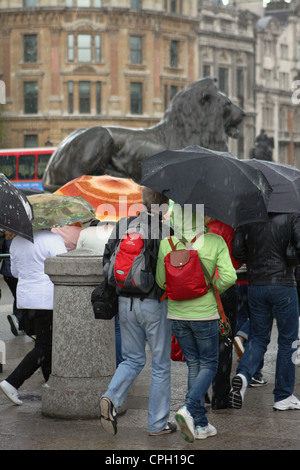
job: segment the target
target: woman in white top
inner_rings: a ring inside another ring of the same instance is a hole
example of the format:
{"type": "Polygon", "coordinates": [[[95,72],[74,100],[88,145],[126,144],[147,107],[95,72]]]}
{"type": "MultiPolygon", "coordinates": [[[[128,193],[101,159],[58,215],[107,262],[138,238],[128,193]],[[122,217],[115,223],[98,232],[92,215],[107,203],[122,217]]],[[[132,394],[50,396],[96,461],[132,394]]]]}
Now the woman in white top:
{"type": "Polygon", "coordinates": [[[53,300],[54,286],[49,277],[44,271],[44,262],[46,258],[50,258],[67,251],[63,240],[61,236],[46,230],[34,231],[34,244],[18,235],[13,240],[10,247],[11,263],[11,271],[14,277],[18,278],[17,291],[17,305],[18,309],[22,309],[28,321],[28,324],[32,325],[36,336],[35,345],[33,349],[28,353],[17,367],[5,380],[0,383],[0,387],[12,402],[18,405],[22,405],[22,401],[18,398],[18,389],[40,366],[45,380],[47,381],[51,372],[52,334],[53,300]]]}

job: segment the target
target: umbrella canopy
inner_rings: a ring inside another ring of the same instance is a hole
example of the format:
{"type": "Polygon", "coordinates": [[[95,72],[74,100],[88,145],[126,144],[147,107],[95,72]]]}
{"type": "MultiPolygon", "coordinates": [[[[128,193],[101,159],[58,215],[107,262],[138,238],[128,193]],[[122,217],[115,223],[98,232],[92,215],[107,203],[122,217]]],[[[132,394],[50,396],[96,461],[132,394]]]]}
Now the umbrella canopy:
{"type": "Polygon", "coordinates": [[[137,206],[142,205],[142,187],[134,182],[132,179],[115,177],[107,175],[97,176],[83,175],[65,184],[55,193],[74,196],[80,196],[90,203],[95,209],[95,214],[96,218],[110,222],[114,222],[118,221],[120,217],[126,217],[130,215],[135,215],[142,208],[137,206]],[[133,205],[137,204],[136,211],[133,205]],[[123,199],[123,203],[120,199],[120,195],[123,199]]]}
{"type": "Polygon", "coordinates": [[[264,175],[272,188],[272,192],[267,205],[268,212],[281,213],[300,213],[300,171],[294,166],[271,162],[262,160],[251,159],[249,160],[242,160],[242,162],[251,167],[260,170],[264,175]]]}
{"type": "Polygon", "coordinates": [[[49,193],[44,193],[35,195],[28,196],[28,199],[32,206],[34,217],[32,224],[33,229],[50,229],[56,227],[61,227],[78,222],[84,223],[92,220],[95,216],[93,206],[82,198],[49,193]]]}
{"type": "Polygon", "coordinates": [[[269,196],[272,191],[268,182],[261,172],[244,164],[229,152],[219,152],[196,146],[192,146],[179,150],[167,150],[159,153],[142,161],[142,184],[162,193],[182,206],[186,204],[192,204],[196,210],[196,204],[204,204],[204,213],[229,225],[235,227],[248,223],[267,220],[267,211],[266,207],[269,196]]]}
{"type": "Polygon", "coordinates": [[[16,234],[28,240],[33,242],[32,223],[33,214],[32,209],[25,195],[22,194],[9,180],[4,174],[0,174],[0,228],[16,234]]]}

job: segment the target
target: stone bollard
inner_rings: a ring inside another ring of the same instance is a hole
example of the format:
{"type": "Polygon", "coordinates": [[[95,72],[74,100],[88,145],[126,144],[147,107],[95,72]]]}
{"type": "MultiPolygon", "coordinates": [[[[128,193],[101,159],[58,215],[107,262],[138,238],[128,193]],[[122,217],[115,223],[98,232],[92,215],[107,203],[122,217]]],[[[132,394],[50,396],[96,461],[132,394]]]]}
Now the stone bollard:
{"type": "Polygon", "coordinates": [[[42,398],[42,414],[49,417],[73,419],[86,418],[96,418],[100,416],[99,405],[100,397],[105,392],[115,370],[116,365],[114,320],[95,320],[91,304],[91,291],[103,280],[102,269],[102,257],[89,250],[78,249],[45,260],[45,271],[49,276],[54,285],[53,338],[52,363],[52,370],[49,380],[43,389],[42,398]]]}

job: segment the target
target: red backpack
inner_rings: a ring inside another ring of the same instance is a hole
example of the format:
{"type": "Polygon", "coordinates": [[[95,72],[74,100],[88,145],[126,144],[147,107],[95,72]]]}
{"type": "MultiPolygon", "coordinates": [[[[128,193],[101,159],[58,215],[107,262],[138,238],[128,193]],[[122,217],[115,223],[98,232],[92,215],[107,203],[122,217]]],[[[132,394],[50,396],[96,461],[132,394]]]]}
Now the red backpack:
{"type": "Polygon", "coordinates": [[[118,289],[119,296],[122,292],[130,294],[148,294],[156,282],[151,267],[151,259],[153,255],[151,249],[152,243],[149,237],[149,233],[148,216],[141,212],[139,216],[132,220],[116,245],[114,252],[111,257],[107,275],[108,275],[108,284],[118,289]]]}
{"type": "MultiPolygon", "coordinates": [[[[174,245],[172,238],[170,236],[168,240],[172,249],[172,251],[166,255],[164,260],[166,276],[166,295],[168,299],[175,300],[186,300],[200,297],[204,295],[208,292],[208,288],[202,268],[198,253],[196,250],[190,249],[187,248],[188,242],[185,240],[181,240],[174,245]],[[176,250],[176,245],[181,242],[185,245],[185,249],[176,250]]],[[[202,234],[198,234],[190,243],[191,245],[202,234]]]]}

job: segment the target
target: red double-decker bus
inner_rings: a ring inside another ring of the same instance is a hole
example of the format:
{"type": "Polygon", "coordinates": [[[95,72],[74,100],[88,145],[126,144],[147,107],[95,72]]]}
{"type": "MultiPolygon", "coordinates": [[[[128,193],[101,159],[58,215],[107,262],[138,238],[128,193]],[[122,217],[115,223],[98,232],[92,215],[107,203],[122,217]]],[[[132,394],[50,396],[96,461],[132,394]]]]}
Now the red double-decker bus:
{"type": "Polygon", "coordinates": [[[50,158],[56,148],[50,147],[45,147],[43,148],[30,148],[8,149],[0,149],[0,172],[6,175],[15,186],[21,189],[26,189],[43,190],[42,182],[43,174],[50,158]]]}

